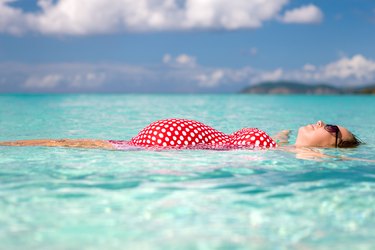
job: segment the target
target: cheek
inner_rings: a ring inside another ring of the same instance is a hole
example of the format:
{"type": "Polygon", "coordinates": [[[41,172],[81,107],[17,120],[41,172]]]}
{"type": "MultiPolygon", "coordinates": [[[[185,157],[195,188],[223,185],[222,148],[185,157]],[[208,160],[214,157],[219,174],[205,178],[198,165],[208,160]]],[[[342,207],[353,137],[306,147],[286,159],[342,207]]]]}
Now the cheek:
{"type": "Polygon", "coordinates": [[[333,136],[328,133],[324,131],[320,132],[322,133],[317,133],[316,136],[316,142],[317,146],[321,146],[323,147],[330,146],[334,146],[335,140],[333,136]]]}
{"type": "Polygon", "coordinates": [[[332,139],[330,135],[324,131],[318,130],[314,130],[316,131],[312,131],[306,135],[307,137],[307,143],[305,143],[309,146],[323,147],[327,146],[331,146],[331,139],[332,139]]]}

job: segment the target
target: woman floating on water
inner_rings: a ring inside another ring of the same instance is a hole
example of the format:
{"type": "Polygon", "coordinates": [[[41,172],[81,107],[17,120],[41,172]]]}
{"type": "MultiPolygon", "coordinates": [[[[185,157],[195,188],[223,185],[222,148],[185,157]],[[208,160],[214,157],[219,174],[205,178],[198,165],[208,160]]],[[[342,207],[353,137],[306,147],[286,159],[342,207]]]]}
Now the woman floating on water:
{"type": "MultiPolygon", "coordinates": [[[[285,149],[284,145],[288,143],[289,131],[287,130],[282,131],[272,138],[268,134],[261,130],[256,128],[244,128],[231,134],[226,134],[197,121],[184,119],[167,119],[154,122],[143,129],[134,137],[130,141],[120,140],[67,139],[52,140],[50,139],[30,140],[24,140],[4,142],[0,142],[1,146],[36,146],[59,147],[92,148],[97,148],[117,150],[128,150],[134,148],[157,149],[204,149],[221,150],[244,149],[266,149],[277,148],[292,152],[291,147],[285,149]]],[[[319,120],[317,123],[304,126],[299,129],[294,149],[310,147],[354,147],[359,145],[360,141],[347,129],[340,126],[326,124],[319,120]]]]}

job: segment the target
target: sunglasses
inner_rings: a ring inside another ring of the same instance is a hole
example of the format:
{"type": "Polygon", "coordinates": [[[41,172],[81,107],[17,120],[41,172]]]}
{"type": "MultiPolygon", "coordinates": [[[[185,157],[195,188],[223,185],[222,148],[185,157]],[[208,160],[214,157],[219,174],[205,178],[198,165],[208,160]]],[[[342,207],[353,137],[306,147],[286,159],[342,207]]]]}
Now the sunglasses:
{"type": "Polygon", "coordinates": [[[334,125],[326,124],[324,127],[325,130],[330,133],[335,133],[335,147],[337,148],[338,135],[339,131],[340,131],[338,126],[336,125],[334,125]]]}

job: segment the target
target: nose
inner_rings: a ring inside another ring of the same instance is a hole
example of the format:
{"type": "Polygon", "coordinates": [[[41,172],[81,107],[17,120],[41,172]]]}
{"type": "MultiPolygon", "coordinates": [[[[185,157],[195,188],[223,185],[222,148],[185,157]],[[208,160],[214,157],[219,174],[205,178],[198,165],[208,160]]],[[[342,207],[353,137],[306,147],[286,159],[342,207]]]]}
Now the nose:
{"type": "Polygon", "coordinates": [[[323,121],[319,120],[319,122],[318,120],[316,124],[318,127],[322,127],[326,125],[325,124],[323,121]]]}

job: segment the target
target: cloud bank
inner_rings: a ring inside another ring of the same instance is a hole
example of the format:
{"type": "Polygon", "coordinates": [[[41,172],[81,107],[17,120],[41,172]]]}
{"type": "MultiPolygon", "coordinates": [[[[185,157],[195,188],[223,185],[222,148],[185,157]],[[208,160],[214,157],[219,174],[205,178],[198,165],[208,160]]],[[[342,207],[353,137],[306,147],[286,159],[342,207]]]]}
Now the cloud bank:
{"type": "Polygon", "coordinates": [[[280,18],[281,21],[285,23],[302,23],[300,24],[307,23],[320,23],[323,19],[323,14],[321,10],[319,8],[312,4],[305,6],[291,10],[286,11],[284,15],[280,18]]]}
{"type": "Polygon", "coordinates": [[[212,92],[236,92],[247,86],[266,81],[288,80],[309,83],[329,83],[341,87],[353,87],[371,83],[375,83],[375,61],[358,54],[351,57],[344,57],[325,65],[304,64],[300,69],[286,70],[279,68],[268,70],[257,69],[250,66],[239,68],[222,68],[206,67],[199,64],[194,56],[184,54],[173,56],[167,53],[161,60],[160,64],[148,66],[123,64],[58,63],[54,64],[40,64],[0,63],[0,92],[107,92],[141,92],[172,93],[180,92],[189,93],[212,92]]]}
{"type": "Polygon", "coordinates": [[[56,1],[50,0],[37,0],[39,11],[27,12],[11,4],[18,0],[0,0],[0,32],[18,35],[29,32],[34,32],[52,35],[79,35],[102,34],[120,32],[140,32],[174,30],[209,29],[223,29],[230,30],[248,28],[260,28],[265,21],[278,20],[285,23],[315,23],[322,20],[323,14],[317,6],[311,5],[287,11],[281,19],[280,13],[290,0],[259,0],[255,1],[243,0],[151,0],[60,0],[56,1]]]}

